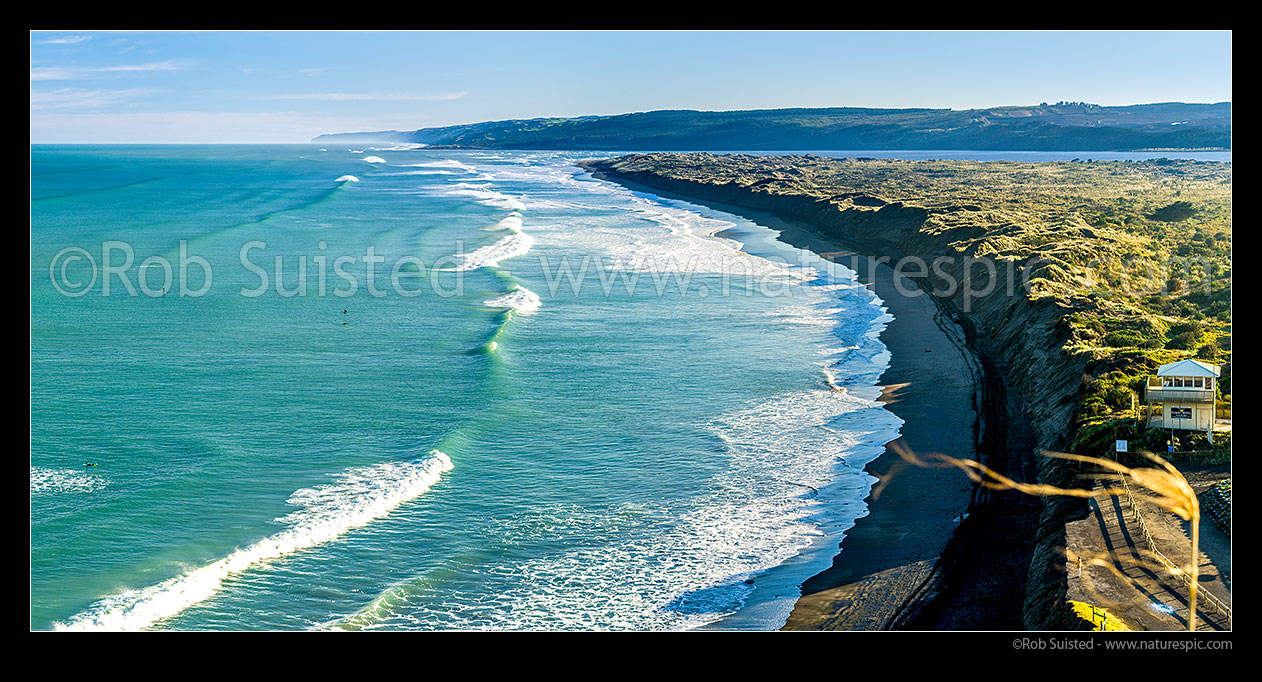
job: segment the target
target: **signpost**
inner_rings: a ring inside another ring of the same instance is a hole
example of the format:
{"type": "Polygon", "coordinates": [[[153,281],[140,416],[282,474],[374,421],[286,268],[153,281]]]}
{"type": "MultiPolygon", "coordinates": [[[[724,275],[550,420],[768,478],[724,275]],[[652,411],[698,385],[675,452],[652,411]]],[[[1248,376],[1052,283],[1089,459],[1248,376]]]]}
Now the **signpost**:
{"type": "Polygon", "coordinates": [[[1182,428],[1182,421],[1192,419],[1192,407],[1169,407],[1171,438],[1168,444],[1168,453],[1173,454],[1175,451],[1174,445],[1175,439],[1174,432],[1176,420],[1180,428],[1182,428]]]}
{"type": "Polygon", "coordinates": [[[1125,440],[1116,440],[1115,451],[1119,453],[1124,453],[1128,452],[1128,442],[1125,440]]]}

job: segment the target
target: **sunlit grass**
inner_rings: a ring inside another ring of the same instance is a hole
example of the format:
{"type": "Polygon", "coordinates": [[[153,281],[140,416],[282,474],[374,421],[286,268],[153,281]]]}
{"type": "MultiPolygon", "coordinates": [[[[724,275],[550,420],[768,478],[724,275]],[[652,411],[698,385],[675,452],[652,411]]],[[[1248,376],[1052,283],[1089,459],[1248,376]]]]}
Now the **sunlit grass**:
{"type": "Polygon", "coordinates": [[[1106,610],[1084,602],[1070,600],[1069,604],[1076,615],[1092,624],[1095,631],[1129,631],[1133,629],[1119,618],[1106,610]]]}

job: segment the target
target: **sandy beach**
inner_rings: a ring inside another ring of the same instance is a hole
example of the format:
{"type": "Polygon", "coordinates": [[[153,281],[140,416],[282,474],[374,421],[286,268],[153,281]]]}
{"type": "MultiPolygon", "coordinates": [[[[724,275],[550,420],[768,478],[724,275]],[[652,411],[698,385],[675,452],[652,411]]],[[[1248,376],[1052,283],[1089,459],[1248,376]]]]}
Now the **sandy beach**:
{"type": "MultiPolygon", "coordinates": [[[[971,483],[956,469],[935,469],[911,466],[889,447],[883,455],[868,465],[867,472],[883,480],[866,501],[870,512],[847,531],[831,567],[807,581],[785,630],[879,630],[930,570],[969,502],[971,483]]],[[[854,250],[811,231],[809,227],[745,209],[711,204],[781,231],[781,241],[812,250],[857,271],[862,281],[879,295],[894,318],[880,338],[891,352],[891,365],[881,377],[883,403],[905,422],[896,445],[917,453],[937,452],[956,457],[973,457],[977,430],[976,401],[979,365],[966,348],[964,332],[912,280],[896,273],[888,264],[874,263],[854,250]],[[894,284],[901,277],[901,289],[894,284]]]]}
{"type": "MultiPolygon", "coordinates": [[[[831,566],[803,583],[802,594],[784,627],[788,630],[880,630],[928,574],[969,504],[972,484],[957,470],[910,466],[892,447],[867,466],[867,472],[881,479],[866,501],[869,513],[845,533],[831,566]]],[[[862,282],[874,290],[894,317],[880,337],[891,353],[891,364],[879,381],[887,408],[904,420],[900,438],[892,444],[919,454],[940,453],[959,458],[975,456],[978,433],[977,407],[982,367],[967,347],[965,333],[913,280],[897,273],[888,264],[872,261],[854,248],[818,233],[811,226],[755,210],[671,193],[618,179],[619,183],[638,190],[700,204],[745,217],[780,232],[780,240],[814,252],[856,270],[862,282]]]]}

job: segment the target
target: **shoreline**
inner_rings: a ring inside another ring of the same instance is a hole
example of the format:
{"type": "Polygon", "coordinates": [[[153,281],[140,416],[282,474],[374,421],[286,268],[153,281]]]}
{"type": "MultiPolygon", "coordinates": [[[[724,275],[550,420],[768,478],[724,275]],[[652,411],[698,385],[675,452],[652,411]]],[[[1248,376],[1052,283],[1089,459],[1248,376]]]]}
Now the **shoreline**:
{"type": "MultiPolygon", "coordinates": [[[[864,468],[868,474],[882,479],[864,500],[867,510],[832,548],[831,565],[800,583],[800,592],[783,630],[873,630],[885,628],[933,571],[934,566],[958,525],[957,520],[970,506],[973,484],[956,469],[914,468],[890,448],[897,445],[918,453],[937,452],[960,458],[974,458],[980,430],[979,410],[984,367],[968,346],[964,329],[910,278],[902,277],[886,264],[870,262],[861,249],[821,234],[810,225],[764,212],[670,192],[601,174],[595,176],[655,196],[685,201],[743,217],[779,232],[778,240],[854,269],[860,281],[875,292],[893,317],[879,337],[891,354],[890,364],[877,382],[885,408],[904,420],[899,438],[887,445],[884,452],[864,468]],[[901,290],[915,293],[907,297],[896,288],[895,277],[901,277],[901,290]]],[[[740,627],[742,609],[706,628],[740,627]]]]}
{"type": "Polygon", "coordinates": [[[882,480],[864,500],[867,511],[832,549],[831,566],[802,582],[800,595],[782,630],[883,630],[928,577],[969,505],[973,486],[958,470],[921,468],[908,464],[892,447],[904,447],[916,453],[937,452],[960,458],[974,458],[976,453],[981,365],[968,351],[964,331],[912,280],[897,274],[887,264],[875,264],[854,247],[819,234],[808,226],[765,213],[707,202],[697,202],[754,220],[762,225],[780,231],[780,240],[856,270],[859,280],[878,295],[893,318],[879,337],[892,355],[889,366],[878,380],[881,403],[904,421],[898,438],[887,445],[884,452],[865,467],[865,472],[882,480]],[[919,294],[908,297],[897,289],[895,277],[901,278],[901,289],[919,294]]]}

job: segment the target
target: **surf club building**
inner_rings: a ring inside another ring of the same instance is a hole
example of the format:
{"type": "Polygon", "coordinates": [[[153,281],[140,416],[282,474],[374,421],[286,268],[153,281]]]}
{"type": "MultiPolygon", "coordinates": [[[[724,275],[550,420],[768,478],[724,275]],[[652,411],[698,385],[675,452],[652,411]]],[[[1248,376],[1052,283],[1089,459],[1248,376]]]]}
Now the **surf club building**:
{"type": "Polygon", "coordinates": [[[1149,427],[1194,431],[1205,431],[1212,443],[1216,420],[1217,381],[1221,373],[1220,367],[1193,359],[1188,359],[1160,366],[1156,375],[1148,378],[1144,399],[1148,407],[1149,427]]]}

